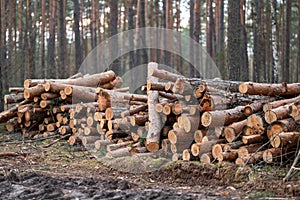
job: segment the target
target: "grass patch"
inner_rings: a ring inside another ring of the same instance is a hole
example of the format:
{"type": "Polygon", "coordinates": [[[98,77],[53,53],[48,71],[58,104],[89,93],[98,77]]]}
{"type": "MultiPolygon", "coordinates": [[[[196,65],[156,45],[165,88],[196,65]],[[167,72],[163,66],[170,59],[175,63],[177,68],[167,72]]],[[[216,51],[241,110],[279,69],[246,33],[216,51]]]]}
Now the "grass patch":
{"type": "Polygon", "coordinates": [[[255,171],[251,171],[248,176],[249,180],[249,181],[253,180],[258,177],[259,173],[255,171]]]}
{"type": "Polygon", "coordinates": [[[268,192],[256,192],[252,193],[248,196],[251,198],[256,198],[254,199],[258,198],[262,198],[273,197],[274,195],[272,193],[268,192]]]}

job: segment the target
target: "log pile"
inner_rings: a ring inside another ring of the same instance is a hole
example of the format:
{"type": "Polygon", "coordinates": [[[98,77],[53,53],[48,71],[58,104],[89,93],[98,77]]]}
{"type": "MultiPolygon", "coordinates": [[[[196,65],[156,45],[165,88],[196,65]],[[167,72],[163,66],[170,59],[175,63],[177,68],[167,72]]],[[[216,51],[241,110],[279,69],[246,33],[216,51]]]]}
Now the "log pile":
{"type": "MultiPolygon", "coordinates": [[[[96,92],[97,88],[108,90],[118,90],[122,84],[121,78],[115,75],[114,71],[108,71],[102,73],[84,76],[80,73],[77,74],[67,79],[28,79],[24,81],[24,87],[22,88],[13,87],[8,90],[12,93],[4,96],[6,106],[10,108],[0,113],[0,123],[7,122],[6,127],[9,132],[17,131],[21,131],[24,137],[33,138],[46,137],[50,135],[61,134],[76,134],[85,128],[84,122],[77,119],[78,126],[75,128],[74,115],[86,113],[80,117],[85,120],[85,124],[92,126],[93,121],[91,122],[89,117],[98,109],[97,96],[96,92]]],[[[86,132],[88,132],[86,127],[86,132]]]]}
{"type": "Polygon", "coordinates": [[[11,94],[5,96],[5,103],[11,105],[9,109],[0,114],[0,122],[7,122],[7,131],[21,130],[24,136],[36,138],[56,134],[70,134],[68,144],[82,143],[86,148],[110,157],[117,157],[135,155],[152,155],[157,153],[161,156],[167,156],[175,160],[194,160],[206,163],[230,161],[239,165],[254,164],[263,161],[267,163],[282,162],[289,159],[294,155],[300,142],[300,83],[283,84],[274,84],[228,81],[218,79],[208,80],[193,78],[188,78],[157,68],[157,63],[149,63],[147,83],[142,88],[142,94],[130,94],[128,88],[122,88],[122,80],[111,71],[87,76],[75,76],[68,79],[54,80],[26,80],[23,88],[10,88],[11,94]]]}

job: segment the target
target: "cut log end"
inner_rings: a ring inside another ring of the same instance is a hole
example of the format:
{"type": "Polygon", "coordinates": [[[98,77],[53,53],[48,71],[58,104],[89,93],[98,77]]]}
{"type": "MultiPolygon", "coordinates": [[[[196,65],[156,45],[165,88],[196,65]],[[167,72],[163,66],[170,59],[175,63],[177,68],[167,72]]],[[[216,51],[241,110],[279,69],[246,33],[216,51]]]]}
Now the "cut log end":
{"type": "Polygon", "coordinates": [[[275,112],[271,111],[267,111],[266,113],[265,111],[265,119],[268,124],[272,124],[270,123],[277,121],[277,116],[275,112]]]}
{"type": "Polygon", "coordinates": [[[205,112],[201,117],[201,122],[204,127],[209,127],[212,121],[212,117],[211,113],[207,112],[205,112]]]}
{"type": "Polygon", "coordinates": [[[147,150],[151,152],[155,152],[159,150],[159,143],[157,142],[147,142],[146,145],[147,150]]]}
{"type": "Polygon", "coordinates": [[[200,148],[198,144],[196,143],[194,144],[192,144],[191,148],[191,152],[193,156],[199,156],[200,152],[200,148]]]}
{"type": "Polygon", "coordinates": [[[239,157],[239,158],[236,159],[235,164],[239,166],[244,166],[245,164],[245,163],[244,159],[239,157]]]}
{"type": "Polygon", "coordinates": [[[280,137],[278,136],[273,136],[275,137],[271,138],[270,142],[272,146],[272,147],[276,148],[280,147],[281,141],[280,137]]]}
{"type": "Polygon", "coordinates": [[[234,129],[231,127],[225,127],[223,131],[225,136],[226,141],[229,142],[233,142],[235,140],[236,136],[234,129]]]}
{"type": "Polygon", "coordinates": [[[213,158],[218,158],[219,155],[222,154],[223,150],[221,145],[219,144],[215,144],[212,149],[212,154],[213,158]]]}
{"type": "Polygon", "coordinates": [[[241,83],[238,88],[239,92],[243,94],[246,94],[248,90],[248,83],[241,83]]]}
{"type": "Polygon", "coordinates": [[[190,151],[187,149],[185,149],[182,153],[182,159],[188,161],[192,160],[191,159],[190,151]]]}
{"type": "Polygon", "coordinates": [[[202,154],[200,158],[201,163],[208,164],[212,163],[213,162],[213,158],[211,154],[209,153],[204,153],[206,154],[202,154]]]}

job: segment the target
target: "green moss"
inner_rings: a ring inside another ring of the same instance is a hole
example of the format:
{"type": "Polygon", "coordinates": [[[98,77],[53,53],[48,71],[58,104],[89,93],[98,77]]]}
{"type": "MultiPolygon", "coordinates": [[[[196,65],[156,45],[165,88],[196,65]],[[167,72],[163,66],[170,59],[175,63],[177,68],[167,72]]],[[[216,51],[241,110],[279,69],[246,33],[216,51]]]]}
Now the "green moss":
{"type": "Polygon", "coordinates": [[[248,176],[249,180],[249,181],[253,180],[258,177],[259,173],[258,175],[258,172],[254,171],[251,171],[248,176]]]}
{"type": "Polygon", "coordinates": [[[274,195],[273,194],[269,192],[263,192],[265,191],[261,192],[255,192],[250,194],[249,197],[252,198],[256,198],[254,199],[258,198],[262,198],[273,197],[274,195]]]}

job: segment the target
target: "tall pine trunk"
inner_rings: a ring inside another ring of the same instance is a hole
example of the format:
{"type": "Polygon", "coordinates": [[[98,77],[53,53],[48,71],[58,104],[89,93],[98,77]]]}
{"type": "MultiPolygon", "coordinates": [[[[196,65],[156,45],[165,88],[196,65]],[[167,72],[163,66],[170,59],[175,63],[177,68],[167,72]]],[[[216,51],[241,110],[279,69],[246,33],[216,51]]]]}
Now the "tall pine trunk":
{"type": "Polygon", "coordinates": [[[272,62],[271,49],[272,45],[271,44],[272,39],[271,30],[272,26],[271,19],[271,6],[272,2],[268,2],[266,3],[265,20],[266,18],[265,23],[265,39],[266,43],[265,47],[265,51],[266,63],[265,61],[266,68],[267,82],[271,82],[272,80],[272,62]]]}
{"type": "Polygon", "coordinates": [[[0,87],[1,91],[0,95],[0,111],[2,111],[4,107],[3,106],[3,95],[4,93],[7,89],[7,73],[6,54],[6,12],[5,14],[6,8],[6,2],[5,0],[1,0],[0,3],[0,17],[1,15],[0,26],[1,29],[0,34],[0,58],[0,64],[1,72],[0,79],[1,77],[0,87]]]}
{"type": "Polygon", "coordinates": [[[75,42],[75,61],[76,71],[78,71],[82,62],[82,49],[81,36],[79,27],[80,15],[80,9],[78,0],[73,0],[74,6],[74,24],[75,42]]]}
{"type": "Polygon", "coordinates": [[[290,80],[290,43],[290,39],[291,31],[290,33],[291,25],[291,8],[292,4],[291,0],[286,0],[286,21],[285,26],[286,24],[285,31],[285,53],[283,69],[283,81],[285,82],[289,82],[290,80]]]}
{"type": "MultiPolygon", "coordinates": [[[[115,1],[109,1],[110,13],[109,32],[109,36],[111,37],[117,34],[118,32],[118,0],[113,0],[115,1]]],[[[110,52],[111,59],[117,59],[118,55],[118,49],[119,51],[118,44],[118,40],[116,36],[113,40],[111,40],[110,52]]],[[[120,73],[121,71],[120,67],[119,66],[118,60],[114,60],[113,64],[112,62],[111,65],[111,69],[117,73],[120,73]]]]}
{"type": "Polygon", "coordinates": [[[241,80],[245,81],[249,80],[249,76],[248,59],[247,44],[247,40],[246,21],[246,0],[241,0],[240,8],[241,28],[241,73],[241,80]]]}
{"type": "Polygon", "coordinates": [[[67,50],[66,31],[66,20],[65,22],[66,14],[66,0],[59,0],[59,6],[58,10],[59,14],[59,42],[60,40],[59,49],[59,70],[59,74],[65,76],[61,78],[67,78],[65,77],[72,75],[67,73],[71,70],[68,70],[66,69],[68,53],[67,50]]]}
{"type": "MultiPolygon", "coordinates": [[[[182,64],[183,64],[181,56],[181,35],[179,34],[177,34],[178,38],[177,36],[177,46],[179,54],[180,55],[176,55],[176,66],[177,66],[176,70],[181,73],[182,73],[182,64]]],[[[178,33],[182,30],[179,29],[181,29],[180,24],[181,23],[180,16],[180,12],[181,0],[177,0],[176,3],[176,30],[178,33]]]]}
{"type": "MultiPolygon", "coordinates": [[[[279,38],[277,36],[279,29],[278,31],[277,16],[277,0],[273,0],[272,3],[271,7],[272,23],[272,44],[272,82],[274,83],[278,83],[278,72],[279,74],[278,65],[278,40],[279,38]]],[[[300,3],[300,0],[299,1],[300,3]]]]}
{"type": "MultiPolygon", "coordinates": [[[[207,69],[200,64],[202,61],[201,41],[201,8],[202,8],[201,4],[201,0],[195,0],[194,3],[194,11],[193,30],[193,34],[190,33],[191,38],[192,38],[200,45],[198,45],[194,48],[193,44],[191,44],[190,54],[192,50],[192,52],[191,56],[193,60],[193,63],[197,66],[192,66],[193,68],[195,67],[197,68],[193,69],[193,77],[201,75],[202,76],[205,74],[206,70],[207,69]]],[[[192,27],[192,22],[191,25],[192,27]]]]}
{"type": "MultiPolygon", "coordinates": [[[[189,48],[189,58],[192,62],[194,59],[194,45],[191,39],[195,38],[194,37],[194,0],[190,0],[189,2],[190,6],[189,12],[190,16],[189,21],[189,35],[190,39],[189,48]]],[[[190,77],[194,77],[195,73],[194,66],[191,64],[190,63],[189,69],[190,77]]]]}
{"type": "Polygon", "coordinates": [[[56,78],[56,72],[55,53],[55,32],[56,22],[55,18],[56,18],[55,12],[56,8],[56,2],[54,1],[49,1],[50,5],[49,24],[49,32],[48,49],[47,53],[48,57],[47,69],[48,73],[48,78],[56,78]]]}
{"type": "MultiPolygon", "coordinates": [[[[134,18],[133,4],[133,0],[128,0],[128,30],[129,30],[133,31],[134,27],[134,23],[133,16],[134,18]]],[[[132,69],[134,66],[135,53],[134,51],[130,51],[129,54],[129,69],[132,69]]],[[[129,49],[133,49],[134,47],[134,38],[133,34],[129,34],[128,39],[129,49]]]]}
{"type": "Polygon", "coordinates": [[[227,55],[228,63],[227,61],[228,67],[228,76],[230,80],[239,80],[240,78],[240,70],[241,62],[240,55],[241,33],[240,16],[239,12],[240,8],[240,0],[229,0],[228,3],[228,46],[227,55]]]}
{"type": "Polygon", "coordinates": [[[298,0],[298,50],[297,54],[298,52],[297,57],[297,77],[296,81],[298,82],[300,79],[300,73],[299,75],[300,71],[300,0],[298,0]]]}
{"type": "Polygon", "coordinates": [[[46,18],[46,4],[45,0],[42,0],[41,5],[41,24],[42,22],[41,27],[41,67],[43,71],[43,77],[47,77],[47,72],[45,62],[45,34],[46,18]]]}

